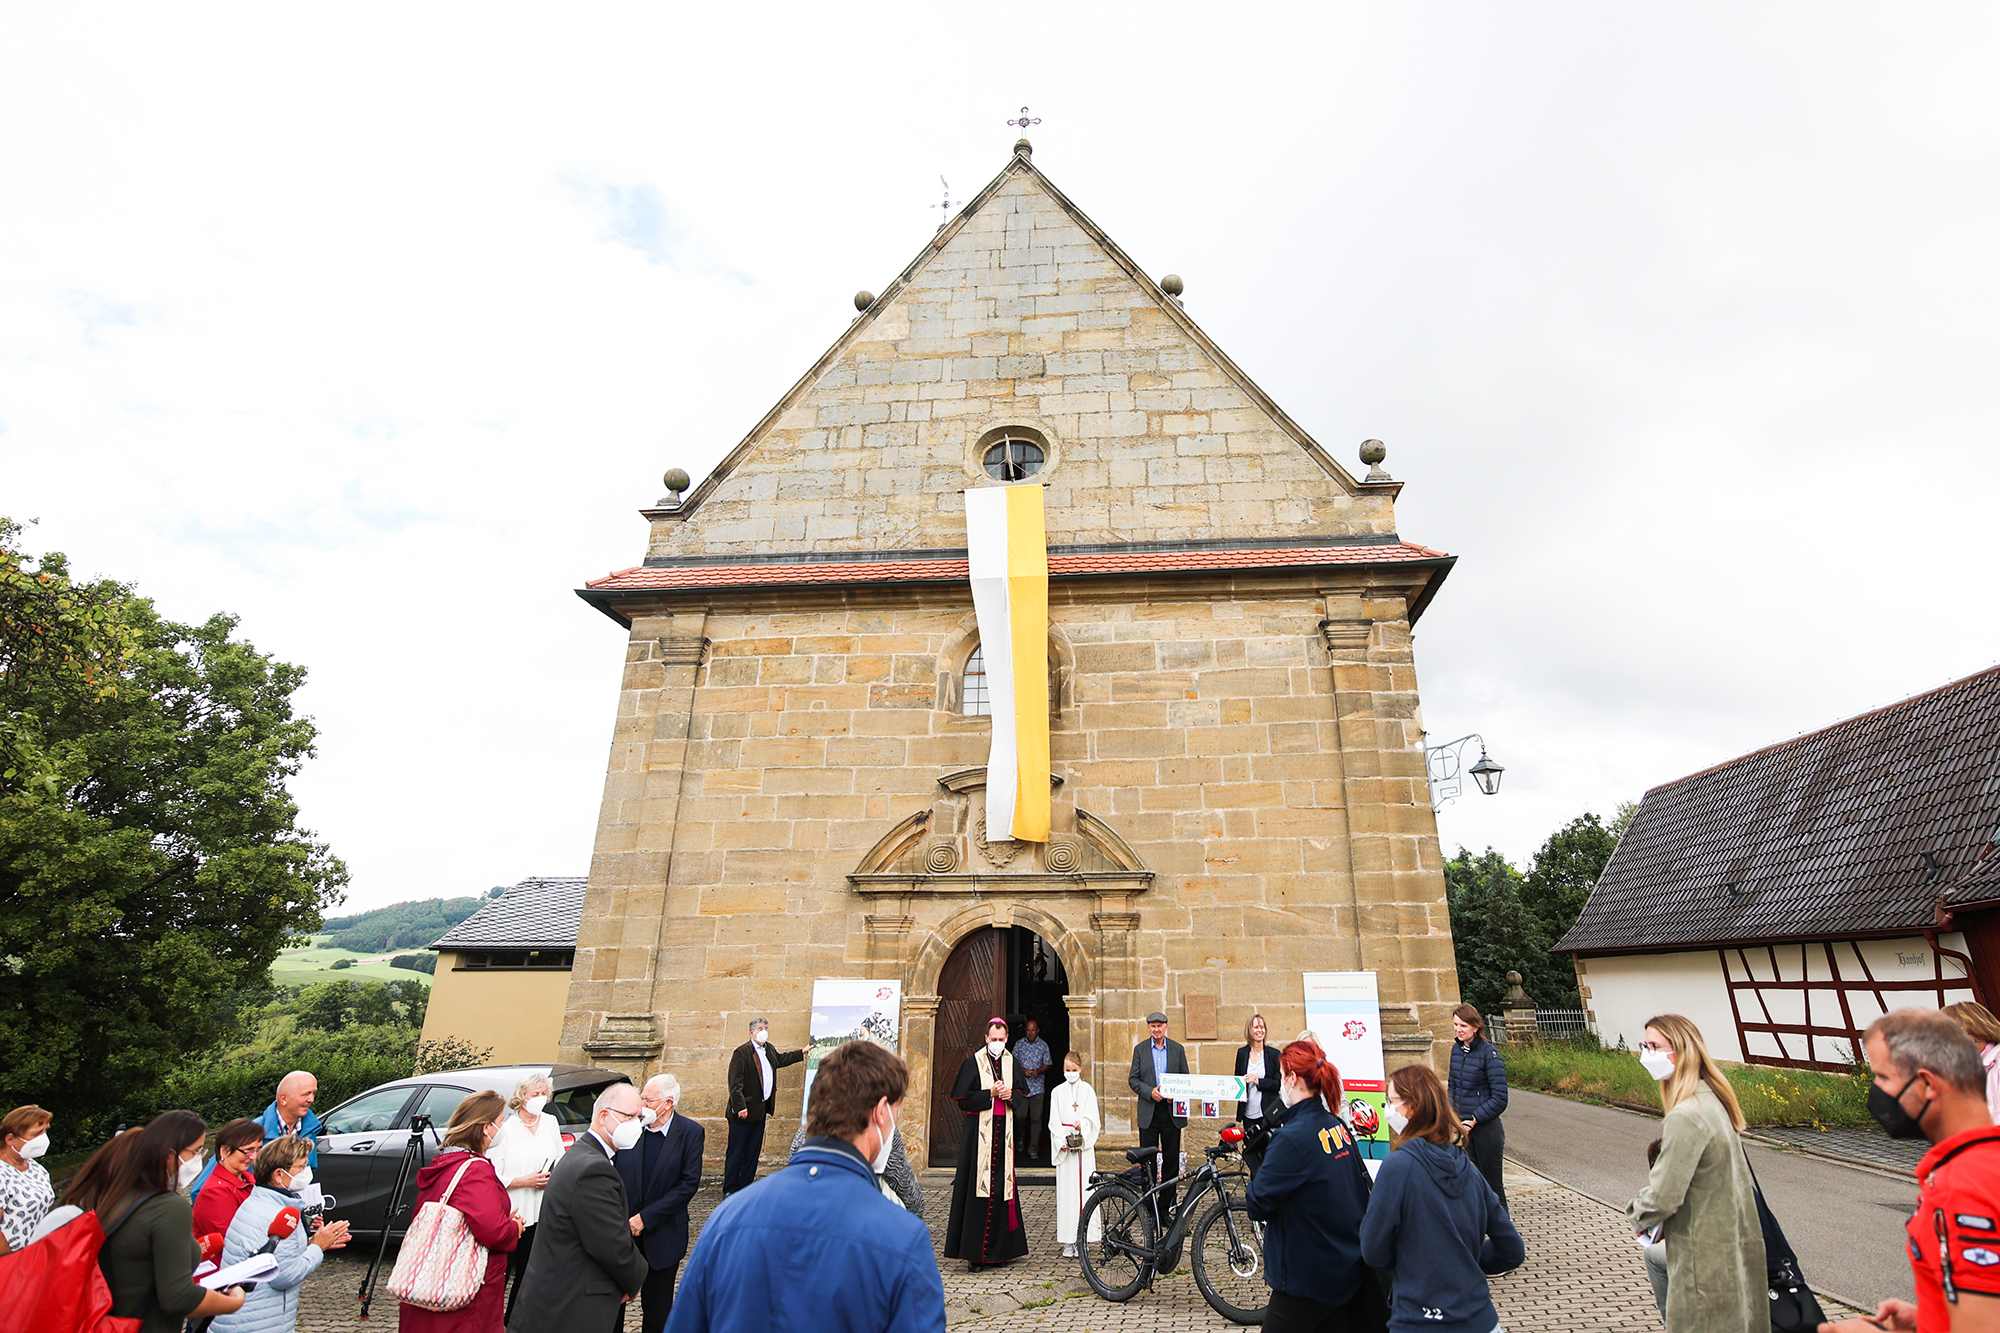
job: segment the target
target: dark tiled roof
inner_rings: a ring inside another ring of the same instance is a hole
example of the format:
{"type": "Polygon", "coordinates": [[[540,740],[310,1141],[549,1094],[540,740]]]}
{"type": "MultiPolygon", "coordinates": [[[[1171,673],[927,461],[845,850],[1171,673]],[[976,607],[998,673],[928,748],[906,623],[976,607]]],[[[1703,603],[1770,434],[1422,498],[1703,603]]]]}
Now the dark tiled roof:
{"type": "Polygon", "coordinates": [[[2000,666],[1936,690],[1658,787],[1647,794],[1576,924],[1556,947],[1565,951],[1619,953],[1743,941],[1828,938],[1929,928],[1937,924],[1939,908],[2000,897],[2000,666]]]}
{"type": "MultiPolygon", "coordinates": [[[[968,580],[968,561],[962,558],[853,562],[634,567],[586,582],[587,589],[596,592],[695,589],[750,585],[858,584],[955,581],[968,580]]],[[[1364,564],[1386,564],[1450,559],[1445,553],[1409,542],[1389,544],[1234,550],[1181,550],[1055,555],[1048,556],[1050,578],[1158,572],[1163,573],[1364,564]]]]}
{"type": "Polygon", "coordinates": [[[587,882],[586,878],[538,877],[524,880],[456,926],[430,948],[435,949],[494,948],[573,948],[576,943],[587,882]]]}

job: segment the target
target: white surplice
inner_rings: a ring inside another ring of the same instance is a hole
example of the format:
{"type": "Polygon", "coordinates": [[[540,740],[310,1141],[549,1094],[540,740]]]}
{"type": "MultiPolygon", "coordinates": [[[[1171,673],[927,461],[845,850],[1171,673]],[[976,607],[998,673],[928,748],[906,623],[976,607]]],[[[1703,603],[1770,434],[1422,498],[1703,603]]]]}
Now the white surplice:
{"type": "MultiPolygon", "coordinates": [[[[1056,1240],[1063,1245],[1077,1241],[1077,1221],[1090,1192],[1089,1177],[1095,1169],[1094,1146],[1101,1128],[1097,1098],[1093,1088],[1081,1080],[1073,1084],[1066,1081],[1054,1084],[1049,1094],[1049,1122],[1056,1187],[1056,1240]],[[1067,1147],[1067,1137],[1073,1131],[1081,1132],[1083,1147],[1073,1150],[1067,1147]]],[[[1088,1240],[1100,1240],[1102,1226],[1094,1216],[1088,1240]]]]}

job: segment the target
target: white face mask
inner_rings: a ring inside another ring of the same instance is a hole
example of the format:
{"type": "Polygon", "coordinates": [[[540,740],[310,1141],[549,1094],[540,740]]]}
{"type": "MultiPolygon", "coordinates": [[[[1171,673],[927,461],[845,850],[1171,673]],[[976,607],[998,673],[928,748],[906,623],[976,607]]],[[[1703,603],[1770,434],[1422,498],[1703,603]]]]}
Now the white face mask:
{"type": "Polygon", "coordinates": [[[1077,1070],[1065,1069],[1064,1074],[1065,1081],[1071,1084],[1079,1083],[1080,1077],[1080,1071],[1077,1070]]]}
{"type": "Polygon", "coordinates": [[[1004,1040],[990,1040],[987,1044],[987,1049],[990,1055],[996,1058],[1002,1055],[1006,1049],[1004,1040]]]}
{"type": "Polygon", "coordinates": [[[1663,1081],[1674,1073],[1675,1062],[1671,1053],[1646,1049],[1639,1053],[1640,1062],[1651,1078],[1663,1081]]]}
{"type": "Polygon", "coordinates": [[[765,1044],[767,1040],[767,1031],[760,1029],[752,1034],[752,1041],[759,1045],[765,1044]]]}
{"type": "Polygon", "coordinates": [[[195,1157],[181,1163],[178,1170],[175,1189],[184,1191],[191,1186],[200,1175],[205,1163],[204,1156],[198,1153],[195,1157]]]}
{"type": "Polygon", "coordinates": [[[50,1143],[46,1129],[34,1138],[27,1141],[19,1150],[24,1159],[33,1160],[42,1157],[48,1150],[50,1143]]]}
{"type": "Polygon", "coordinates": [[[1393,1132],[1399,1135],[1405,1131],[1409,1123],[1408,1115],[1397,1109],[1397,1103],[1387,1103],[1384,1108],[1385,1116],[1393,1132]]]}
{"type": "Polygon", "coordinates": [[[645,1128],[644,1119],[623,1120],[614,1130],[612,1136],[613,1147],[622,1151],[632,1148],[638,1143],[645,1128]]]}
{"type": "Polygon", "coordinates": [[[527,1099],[524,1104],[524,1108],[530,1115],[539,1116],[548,1103],[549,1097],[542,1095],[537,1095],[527,1099]]]}
{"type": "Polygon", "coordinates": [[[300,1190],[312,1183],[313,1174],[311,1167],[308,1163],[300,1167],[296,1173],[292,1174],[290,1188],[294,1190],[300,1190]]]}
{"type": "Polygon", "coordinates": [[[889,1129],[883,1133],[880,1145],[872,1162],[872,1168],[875,1174],[880,1175],[885,1171],[891,1154],[896,1123],[893,1109],[891,1109],[889,1129]]]}
{"type": "Polygon", "coordinates": [[[1280,1095],[1283,1105],[1289,1107],[1304,1099],[1306,1095],[1305,1088],[1295,1085],[1287,1078],[1281,1082],[1280,1095]]]}

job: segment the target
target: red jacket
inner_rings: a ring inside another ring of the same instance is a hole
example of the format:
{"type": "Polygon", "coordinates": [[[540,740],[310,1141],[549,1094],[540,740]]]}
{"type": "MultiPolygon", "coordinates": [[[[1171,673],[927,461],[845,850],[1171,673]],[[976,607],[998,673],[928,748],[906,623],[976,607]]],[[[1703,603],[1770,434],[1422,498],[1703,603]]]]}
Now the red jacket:
{"type": "Polygon", "coordinates": [[[226,1234],[238,1209],[248,1196],[253,1186],[252,1178],[217,1168],[212,1171],[197,1196],[192,1215],[193,1234],[198,1238],[213,1233],[226,1234]]]}
{"type": "Polygon", "coordinates": [[[462,1212],[475,1240],[489,1251],[485,1282],[480,1293],[469,1306],[450,1312],[431,1312],[406,1304],[399,1304],[400,1333],[502,1333],[504,1297],[507,1255],[518,1243],[519,1230],[511,1219],[512,1204],[488,1159],[470,1155],[463,1149],[453,1149],[440,1154],[417,1173],[417,1207],[442,1198],[460,1167],[470,1159],[471,1164],[446,1205],[462,1212]]]}

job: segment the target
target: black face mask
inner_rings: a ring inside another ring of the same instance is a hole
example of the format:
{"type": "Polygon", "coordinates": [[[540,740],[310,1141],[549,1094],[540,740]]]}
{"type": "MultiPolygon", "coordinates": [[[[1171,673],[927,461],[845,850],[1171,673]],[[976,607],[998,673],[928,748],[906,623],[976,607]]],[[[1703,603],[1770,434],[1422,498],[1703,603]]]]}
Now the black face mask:
{"type": "Polygon", "coordinates": [[[1927,1099],[1922,1111],[1913,1117],[1906,1111],[1900,1100],[1903,1094],[1918,1081],[1914,1075],[1893,1097],[1877,1085],[1871,1086],[1867,1098],[1867,1110],[1890,1137],[1898,1139],[1915,1139],[1924,1137],[1920,1125],[1931,1104],[1927,1099]]]}

